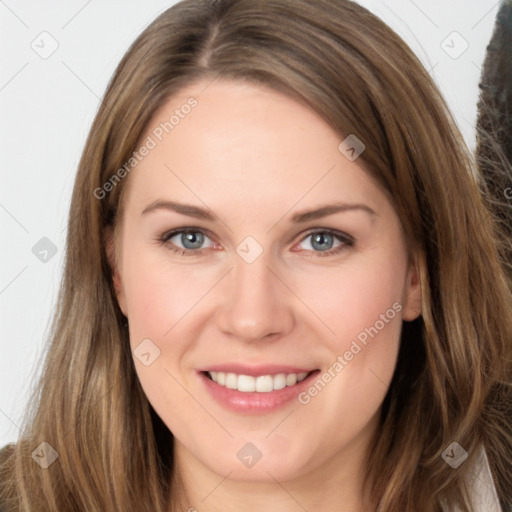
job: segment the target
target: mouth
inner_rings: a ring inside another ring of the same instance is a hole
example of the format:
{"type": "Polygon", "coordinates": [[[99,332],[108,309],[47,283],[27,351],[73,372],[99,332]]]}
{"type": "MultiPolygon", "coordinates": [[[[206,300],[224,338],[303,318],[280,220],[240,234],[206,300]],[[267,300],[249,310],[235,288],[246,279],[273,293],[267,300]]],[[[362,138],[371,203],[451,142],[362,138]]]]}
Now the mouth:
{"type": "Polygon", "coordinates": [[[258,393],[268,393],[286,388],[287,387],[292,387],[306,379],[314,370],[310,372],[290,373],[267,374],[256,376],[216,371],[209,371],[203,372],[209,379],[223,387],[245,393],[257,392],[258,393]]]}
{"type": "Polygon", "coordinates": [[[320,372],[320,369],[308,370],[301,368],[267,366],[258,368],[235,365],[222,365],[224,366],[199,370],[198,374],[206,390],[215,402],[232,412],[246,414],[263,414],[272,412],[293,402],[312,382],[320,372]]]}

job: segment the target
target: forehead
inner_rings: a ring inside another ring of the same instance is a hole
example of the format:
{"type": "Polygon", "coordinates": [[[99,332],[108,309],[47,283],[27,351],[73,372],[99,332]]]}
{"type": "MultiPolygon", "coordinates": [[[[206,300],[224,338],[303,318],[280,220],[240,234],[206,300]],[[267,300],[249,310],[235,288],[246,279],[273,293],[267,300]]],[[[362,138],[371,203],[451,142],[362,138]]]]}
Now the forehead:
{"type": "Polygon", "coordinates": [[[327,193],[331,199],[351,201],[377,199],[379,191],[369,176],[356,161],[351,161],[338,149],[345,136],[336,132],[309,107],[282,93],[263,86],[239,82],[216,81],[192,84],[170,98],[156,113],[140,141],[150,144],[151,148],[132,174],[129,194],[139,203],[147,202],[167,193],[174,197],[202,200],[214,206],[226,198],[238,199],[247,209],[254,208],[261,209],[271,205],[291,206],[298,201],[312,203],[324,200],[327,193]]]}

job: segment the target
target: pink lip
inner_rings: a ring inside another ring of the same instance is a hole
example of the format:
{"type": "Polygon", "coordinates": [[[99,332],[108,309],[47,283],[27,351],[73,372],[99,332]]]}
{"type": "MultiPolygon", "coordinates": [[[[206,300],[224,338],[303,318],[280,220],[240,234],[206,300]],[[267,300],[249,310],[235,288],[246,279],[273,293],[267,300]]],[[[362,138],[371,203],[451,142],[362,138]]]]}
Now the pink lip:
{"type": "MultiPolygon", "coordinates": [[[[214,382],[207,375],[205,370],[197,373],[206,389],[219,404],[231,411],[248,415],[254,415],[268,413],[272,412],[284,406],[292,401],[309,386],[320,370],[316,370],[312,372],[302,381],[292,386],[266,393],[252,392],[241,392],[237,390],[229,389],[214,382]]],[[[284,370],[282,366],[276,367],[265,366],[263,370],[253,367],[251,373],[247,371],[247,367],[240,368],[239,366],[233,365],[212,367],[211,371],[224,371],[230,374],[230,371],[222,369],[216,370],[212,368],[229,368],[234,373],[248,375],[265,375],[279,373],[300,373],[308,370],[290,369],[284,370]],[[237,368],[236,372],[233,368],[237,368]],[[277,367],[278,371],[274,371],[277,367]]]]}
{"type": "Polygon", "coordinates": [[[259,365],[251,366],[234,363],[228,364],[213,365],[203,368],[198,369],[199,372],[215,372],[234,373],[238,375],[246,375],[254,377],[264,375],[275,375],[281,373],[301,373],[314,371],[312,369],[280,365],[259,365]]]}

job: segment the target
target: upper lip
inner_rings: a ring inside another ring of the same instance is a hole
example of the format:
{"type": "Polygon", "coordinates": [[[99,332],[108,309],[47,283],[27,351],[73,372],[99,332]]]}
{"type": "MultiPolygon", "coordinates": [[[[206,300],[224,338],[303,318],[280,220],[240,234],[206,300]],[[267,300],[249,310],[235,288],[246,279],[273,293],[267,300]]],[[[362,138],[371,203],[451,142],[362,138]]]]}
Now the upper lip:
{"type": "Polygon", "coordinates": [[[199,372],[215,372],[232,373],[240,375],[254,376],[269,375],[273,375],[283,373],[285,374],[310,372],[315,370],[315,368],[298,367],[286,365],[264,364],[266,365],[252,365],[250,366],[237,363],[228,363],[224,364],[218,364],[198,369],[199,372]]]}

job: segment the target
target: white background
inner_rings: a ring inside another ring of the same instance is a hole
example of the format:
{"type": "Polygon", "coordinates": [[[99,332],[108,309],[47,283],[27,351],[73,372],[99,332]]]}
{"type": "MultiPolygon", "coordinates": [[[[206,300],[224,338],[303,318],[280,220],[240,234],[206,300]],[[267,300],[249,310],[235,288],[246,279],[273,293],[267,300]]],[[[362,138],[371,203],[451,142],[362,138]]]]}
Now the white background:
{"type": "MultiPolygon", "coordinates": [[[[0,447],[18,438],[20,421],[30,388],[39,370],[38,365],[61,274],[67,213],[74,176],[85,138],[111,74],[131,42],[157,15],[175,2],[159,0],[50,0],[43,2],[32,0],[0,0],[0,173],[0,234],[2,243],[0,254],[0,447]],[[49,238],[57,248],[56,255],[43,264],[33,253],[31,248],[43,237],[49,238]],[[30,46],[51,47],[50,36],[39,36],[45,30],[58,43],[57,51],[44,60],[30,46]]],[[[442,90],[470,147],[474,148],[474,129],[479,78],[487,44],[490,38],[499,4],[496,0],[361,0],[360,3],[382,18],[401,35],[419,56],[442,90]],[[464,39],[470,47],[457,58],[452,58],[464,48],[464,39]],[[451,57],[443,48],[443,41],[450,46],[451,57]]]]}

